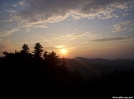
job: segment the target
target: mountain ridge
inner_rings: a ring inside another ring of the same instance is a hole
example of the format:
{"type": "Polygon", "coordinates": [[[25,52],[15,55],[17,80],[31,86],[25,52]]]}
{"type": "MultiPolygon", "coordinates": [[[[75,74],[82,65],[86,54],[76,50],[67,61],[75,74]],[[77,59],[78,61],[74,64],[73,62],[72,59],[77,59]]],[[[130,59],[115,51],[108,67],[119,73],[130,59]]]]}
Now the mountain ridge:
{"type": "Polygon", "coordinates": [[[132,71],[130,70],[134,69],[134,60],[132,59],[119,59],[111,60],[99,58],[91,59],[81,57],[77,57],[72,59],[65,58],[66,63],[68,68],[69,68],[69,70],[73,71],[78,70],[82,75],[82,76],[86,77],[91,76],[98,76],[98,74],[96,74],[93,70],[97,71],[97,72],[102,73],[103,71],[110,72],[114,72],[116,70],[123,70],[123,69],[127,71],[132,71]],[[94,70],[88,69],[91,68],[94,70]],[[89,67],[90,68],[86,67],[89,66],[89,67]]]}

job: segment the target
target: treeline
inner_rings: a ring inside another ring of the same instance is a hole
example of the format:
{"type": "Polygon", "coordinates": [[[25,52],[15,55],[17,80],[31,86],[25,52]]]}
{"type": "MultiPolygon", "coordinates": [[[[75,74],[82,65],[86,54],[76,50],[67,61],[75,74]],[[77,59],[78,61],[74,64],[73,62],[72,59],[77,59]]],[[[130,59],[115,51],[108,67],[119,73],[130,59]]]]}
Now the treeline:
{"type": "Polygon", "coordinates": [[[93,77],[88,79],[84,79],[78,71],[71,71],[66,67],[66,63],[64,57],[61,61],[54,51],[50,52],[44,51],[42,46],[40,43],[36,43],[34,47],[34,51],[30,52],[28,45],[24,44],[21,51],[12,53],[7,52],[7,51],[3,52],[4,56],[1,60],[0,63],[0,77],[1,83],[0,85],[1,95],[0,97],[4,97],[4,98],[8,97],[21,98],[42,98],[40,97],[47,98],[56,98],[60,97],[65,98],[81,98],[83,99],[87,97],[96,97],[100,98],[101,95],[103,98],[109,95],[111,99],[113,97],[111,96],[122,95],[120,96],[127,95],[133,95],[134,81],[134,70],[130,72],[124,71],[126,70],[119,71],[117,70],[113,73],[107,73],[103,72],[101,77],[99,78],[93,77]]]}

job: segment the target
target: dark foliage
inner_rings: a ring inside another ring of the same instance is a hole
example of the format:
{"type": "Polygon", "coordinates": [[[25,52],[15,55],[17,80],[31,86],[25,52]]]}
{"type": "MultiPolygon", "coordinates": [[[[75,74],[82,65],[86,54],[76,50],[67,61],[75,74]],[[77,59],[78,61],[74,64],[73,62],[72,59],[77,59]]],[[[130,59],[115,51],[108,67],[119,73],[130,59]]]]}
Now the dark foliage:
{"type": "Polygon", "coordinates": [[[49,99],[52,98],[58,98],[60,97],[64,99],[65,98],[79,98],[83,99],[89,97],[96,98],[96,97],[100,98],[103,97],[103,99],[108,96],[112,99],[112,96],[131,96],[133,95],[134,83],[134,70],[130,72],[124,71],[126,70],[119,71],[117,70],[113,73],[107,73],[103,72],[101,77],[99,78],[93,77],[95,78],[84,79],[78,71],[71,72],[66,66],[66,63],[64,57],[61,61],[54,51],[50,52],[50,53],[46,51],[43,53],[43,49],[42,45],[39,44],[41,43],[36,43],[35,45],[33,54],[29,52],[29,48],[28,45],[24,44],[21,51],[19,52],[15,51],[15,53],[9,53],[5,51],[5,52],[2,53],[5,55],[4,58],[1,58],[0,65],[0,78],[1,82],[0,87],[1,93],[0,97],[9,98],[7,97],[14,98],[41,98],[41,97],[49,99]]]}

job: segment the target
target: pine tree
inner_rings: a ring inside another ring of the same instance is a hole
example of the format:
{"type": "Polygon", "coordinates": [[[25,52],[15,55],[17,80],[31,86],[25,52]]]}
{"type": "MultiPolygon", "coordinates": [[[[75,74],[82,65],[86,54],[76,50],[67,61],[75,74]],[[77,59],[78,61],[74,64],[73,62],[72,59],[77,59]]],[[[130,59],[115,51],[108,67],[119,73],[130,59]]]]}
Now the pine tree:
{"type": "Polygon", "coordinates": [[[42,45],[40,43],[36,43],[34,47],[34,53],[33,51],[34,55],[32,55],[36,58],[41,58],[41,56],[44,50],[43,49],[42,45]]]}
{"type": "Polygon", "coordinates": [[[48,54],[46,59],[47,59],[48,62],[52,65],[58,65],[56,64],[60,63],[59,56],[57,56],[55,52],[52,51],[52,52],[48,54]]]}
{"type": "Polygon", "coordinates": [[[29,48],[28,45],[24,44],[22,47],[21,53],[28,53],[29,52],[29,48]]]}

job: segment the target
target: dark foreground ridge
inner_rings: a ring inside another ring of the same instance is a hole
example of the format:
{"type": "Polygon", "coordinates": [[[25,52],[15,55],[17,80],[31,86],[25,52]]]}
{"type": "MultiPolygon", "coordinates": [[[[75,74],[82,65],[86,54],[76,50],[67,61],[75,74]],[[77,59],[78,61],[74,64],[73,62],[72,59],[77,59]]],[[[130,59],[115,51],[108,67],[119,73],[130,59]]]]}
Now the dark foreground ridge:
{"type": "Polygon", "coordinates": [[[0,76],[1,82],[0,87],[1,93],[0,97],[5,98],[48,98],[46,99],[55,98],[62,98],[75,99],[79,98],[83,99],[93,97],[90,99],[96,99],[103,98],[111,99],[113,95],[114,96],[133,96],[134,82],[134,70],[126,71],[125,69],[123,70],[115,70],[114,72],[110,73],[102,72],[102,76],[98,78],[94,77],[90,77],[87,79],[83,78],[77,69],[76,71],[71,71],[67,68],[66,63],[64,57],[61,61],[54,51],[50,52],[44,51],[42,45],[39,44],[41,43],[36,43],[34,47],[34,50],[31,54],[27,45],[25,43],[23,46],[21,51],[13,53],[3,52],[4,56],[4,57],[0,59],[0,76]]]}

